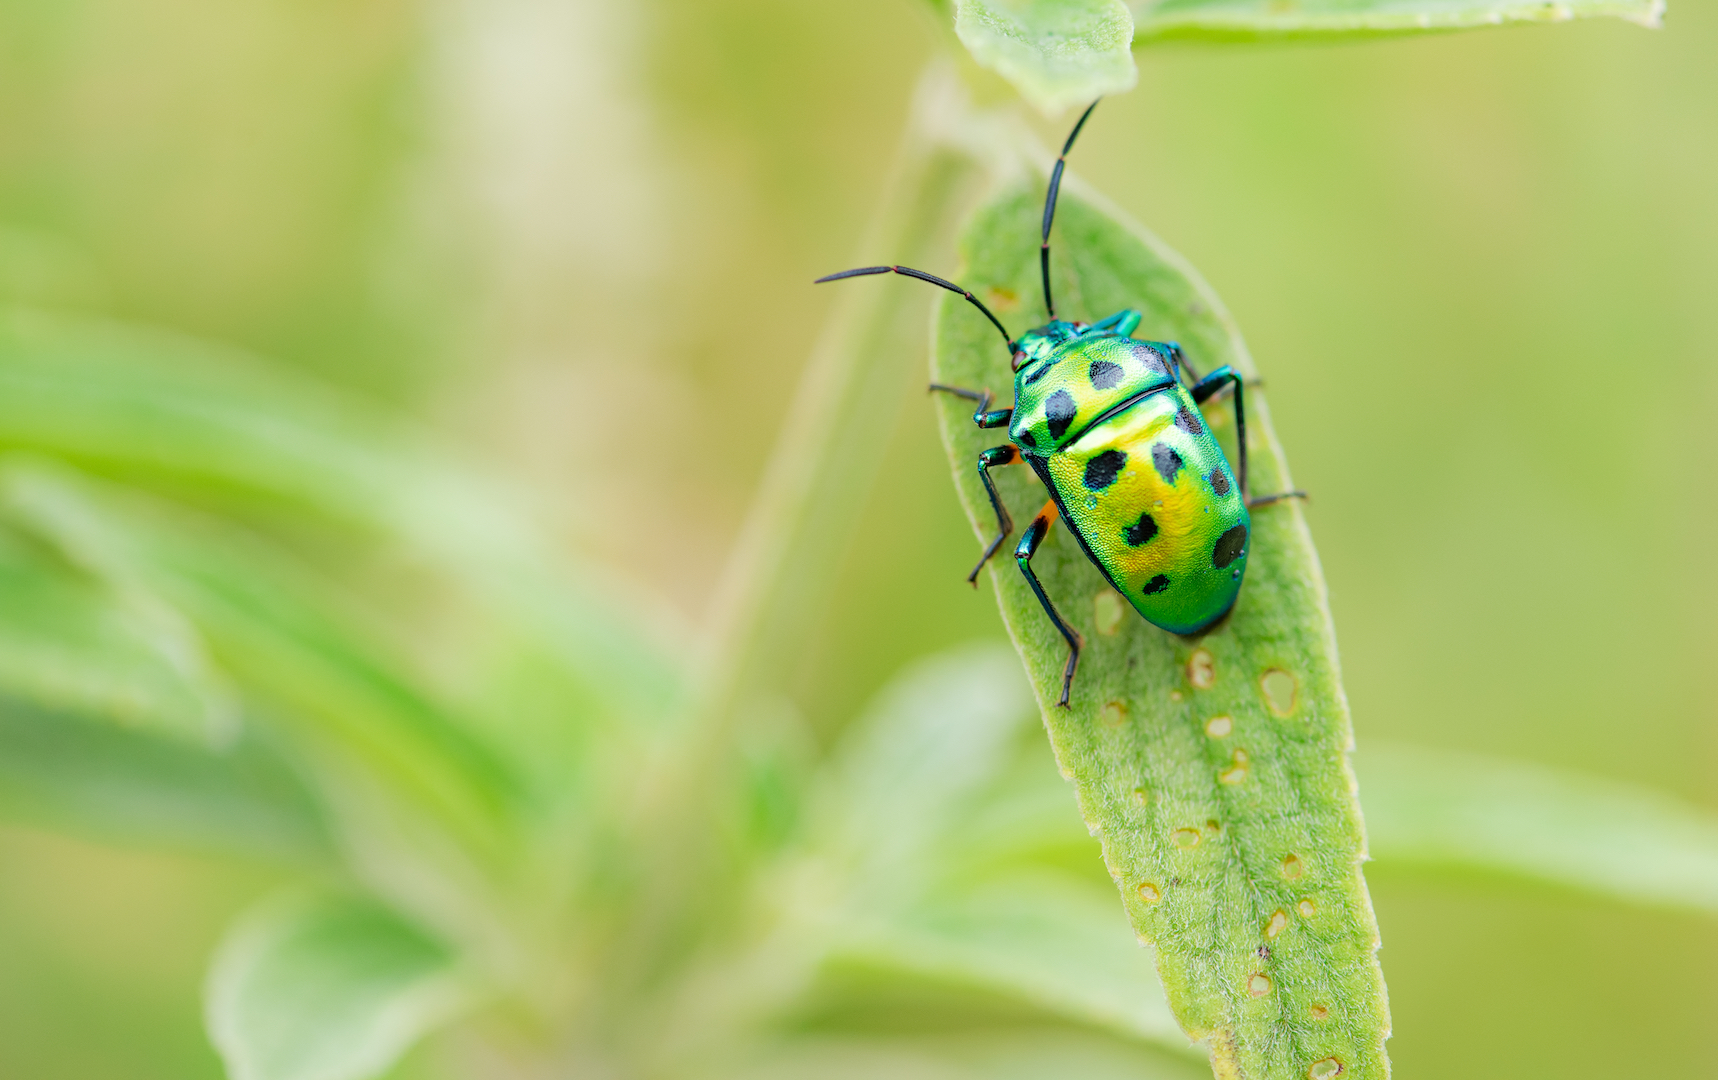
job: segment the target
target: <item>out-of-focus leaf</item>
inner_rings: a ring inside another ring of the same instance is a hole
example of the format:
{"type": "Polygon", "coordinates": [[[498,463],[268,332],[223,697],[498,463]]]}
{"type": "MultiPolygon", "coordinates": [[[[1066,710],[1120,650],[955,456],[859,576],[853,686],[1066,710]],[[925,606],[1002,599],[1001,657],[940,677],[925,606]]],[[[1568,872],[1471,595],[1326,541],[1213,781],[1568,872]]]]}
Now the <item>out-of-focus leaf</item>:
{"type": "MultiPolygon", "coordinates": [[[[968,648],[915,665],[884,689],[829,766],[826,804],[809,841],[826,877],[803,919],[822,937],[822,962],[893,972],[1010,997],[1056,1017],[1185,1050],[1188,1044],[1167,1009],[1150,957],[1124,930],[1109,887],[1019,856],[994,861],[995,844],[970,852],[968,838],[1022,823],[1017,813],[1004,823],[986,821],[1001,803],[986,793],[1013,785],[1016,749],[1032,724],[1030,698],[1013,657],[997,648],[968,648]]],[[[1096,862],[1097,852],[1048,764],[1040,759],[1063,801],[1033,806],[1054,820],[1052,831],[1072,830],[1086,841],[1084,855],[1096,862]]]]}
{"type": "Polygon", "coordinates": [[[867,896],[866,907],[884,904],[893,891],[920,889],[928,871],[924,864],[950,822],[1007,760],[1021,719],[1031,707],[1016,663],[997,649],[981,647],[945,654],[912,667],[888,686],[853,729],[852,737],[833,759],[815,819],[811,845],[824,856],[840,862],[867,896]]]}
{"type": "Polygon", "coordinates": [[[94,548],[105,552],[98,564],[128,582],[141,583],[201,630],[222,666],[249,695],[297,735],[312,756],[334,750],[393,783],[396,790],[475,841],[492,840],[514,790],[508,770],[468,728],[456,722],[316,576],[244,533],[175,514],[173,507],[151,503],[148,510],[62,468],[13,459],[0,468],[0,490],[15,518],[74,556],[94,548]]]}
{"type": "Polygon", "coordinates": [[[235,352],[173,335],[100,322],[11,311],[0,317],[0,449],[26,449],[191,499],[353,529],[389,541],[519,624],[595,693],[619,702],[638,720],[663,714],[682,698],[684,669],[655,631],[663,612],[636,595],[620,599],[566,565],[542,529],[520,510],[505,483],[437,450],[427,438],[395,419],[235,352]]]}
{"type": "Polygon", "coordinates": [[[9,817],[67,828],[109,839],[217,849],[248,856],[324,859],[332,857],[332,848],[320,810],[287,767],[256,741],[243,739],[216,752],[67,713],[49,711],[33,703],[0,696],[0,812],[9,817]]]}
{"type": "Polygon", "coordinates": [[[194,631],[146,595],[121,595],[10,531],[0,527],[0,688],[20,698],[127,726],[219,745],[235,732],[236,708],[230,693],[211,670],[194,631]]]}
{"type": "Polygon", "coordinates": [[[1072,106],[1083,106],[1103,95],[1132,89],[1138,78],[1131,50],[1135,30],[1128,6],[1120,0],[958,0],[955,21],[956,33],[976,60],[1009,80],[1024,97],[1046,113],[1057,113],[1072,106]]]}
{"type": "Polygon", "coordinates": [[[1062,873],[1039,871],[998,877],[978,885],[946,890],[916,904],[886,922],[873,923],[832,953],[831,960],[850,959],[914,974],[1010,994],[1051,1014],[1184,1050],[1190,1045],[1171,1015],[1154,970],[1154,956],[1125,932],[1112,895],[1062,873]]]}
{"type": "Polygon", "coordinates": [[[1374,746],[1360,755],[1357,766],[1367,792],[1367,821],[1373,856],[1382,864],[1416,864],[1535,879],[1644,906],[1718,914],[1718,817],[1662,793],[1607,779],[1537,765],[1403,746],[1374,746]]]}
{"type": "MultiPolygon", "coordinates": [[[[1106,865],[1120,888],[1135,930],[1158,949],[1159,971],[1176,1016],[1190,1037],[1209,1040],[1218,1074],[1302,1076],[1340,1066],[1347,1077],[1383,1077],[1388,1020],[1373,915],[1360,870],[1365,848],[1348,756],[1350,729],[1321,574],[1299,504],[1290,501],[1255,511],[1248,577],[1232,617],[1197,641],[1169,635],[1128,612],[1099,624],[1098,611],[1118,599],[1063,527],[1054,530],[1033,564],[1049,595],[1087,642],[1070,709],[1056,708],[1066,648],[1016,568],[998,559],[991,571],[1006,623],[1027,665],[1061,769],[1072,779],[1084,819],[1101,837],[1106,865]]],[[[1253,365],[1218,300],[1180,259],[1118,213],[1065,186],[1058,222],[1056,290],[1066,317],[1093,320],[1129,307],[1143,312],[1139,337],[1180,341],[1201,371],[1229,363],[1250,377],[1253,365]]],[[[965,232],[963,284],[1004,309],[1016,333],[1043,319],[1037,284],[1041,187],[1007,190],[978,211],[965,232]]],[[[941,304],[934,339],[934,382],[1005,390],[1012,382],[1009,358],[989,325],[965,304],[941,304]]],[[[995,520],[971,463],[998,435],[975,430],[968,410],[945,402],[940,413],[956,481],[976,531],[988,538],[995,520]]],[[[1247,395],[1253,491],[1263,494],[1292,487],[1261,398],[1247,395]]],[[[998,484],[1018,520],[1045,501],[1045,493],[1023,468],[998,484]]],[[[1207,422],[1233,456],[1233,407],[1225,397],[1206,408],[1207,422]]]]}
{"type": "Polygon", "coordinates": [[[422,1035],[449,1019],[473,999],[473,990],[449,950],[388,910],[366,900],[334,895],[298,896],[270,904],[243,920],[222,945],[209,978],[206,1007],[208,1029],[234,1080],[361,1080],[381,1074],[422,1035]]]}
{"type": "Polygon", "coordinates": [[[1527,22],[1559,22],[1577,18],[1611,16],[1653,27],[1660,25],[1665,8],[1664,0],[1131,0],[1138,40],[1179,37],[1248,38],[1351,34],[1400,34],[1451,30],[1527,22]]]}

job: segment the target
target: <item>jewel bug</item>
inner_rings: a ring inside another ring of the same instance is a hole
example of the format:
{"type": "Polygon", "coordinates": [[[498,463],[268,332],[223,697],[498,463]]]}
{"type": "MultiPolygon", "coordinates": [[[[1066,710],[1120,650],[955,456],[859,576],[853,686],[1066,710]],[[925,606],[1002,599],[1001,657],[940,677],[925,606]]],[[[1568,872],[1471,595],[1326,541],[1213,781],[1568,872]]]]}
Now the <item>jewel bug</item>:
{"type": "Polygon", "coordinates": [[[893,272],[958,293],[984,315],[1004,337],[1014,374],[1014,402],[1009,408],[993,409],[991,391],[932,384],[930,388],[975,402],[973,422],[982,429],[1007,427],[1009,442],[980,452],[976,467],[997,519],[997,529],[968,578],[975,586],[978,573],[1014,531],[1012,519],[989,474],[991,468],[1023,462],[1033,469],[1051,496],[1027,527],[1014,553],[1017,564],[1047,615],[1069,645],[1059,705],[1066,708],[1084,641],[1057,609],[1032,569],[1031,560],[1058,517],[1062,519],[1090,561],[1146,621],[1177,635],[1199,635],[1229,615],[1242,585],[1250,540],[1250,508],[1305,494],[1295,491],[1252,497],[1249,492],[1243,378],[1227,364],[1199,378],[1176,343],[1132,338],[1142,313],[1127,309],[1090,324],[1056,317],[1050,283],[1050,235],[1067,156],[1096,106],[1093,102],[1074,125],[1051,172],[1042,221],[1040,268],[1048,322],[1015,338],[977,297],[952,281],[906,266],[868,266],[826,275],[818,283],[893,272]],[[1237,438],[1237,468],[1232,467],[1198,411],[1201,404],[1231,387],[1237,438]]]}

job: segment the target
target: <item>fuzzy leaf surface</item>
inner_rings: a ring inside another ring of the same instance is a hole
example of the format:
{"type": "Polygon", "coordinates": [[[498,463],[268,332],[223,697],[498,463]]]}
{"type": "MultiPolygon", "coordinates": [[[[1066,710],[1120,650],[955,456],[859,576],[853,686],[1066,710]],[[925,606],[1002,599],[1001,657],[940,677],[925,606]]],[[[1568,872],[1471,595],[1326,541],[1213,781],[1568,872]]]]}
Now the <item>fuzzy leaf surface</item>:
{"type": "Polygon", "coordinates": [[[1654,28],[1661,23],[1664,0],[1349,0],[1135,0],[1129,4],[1136,22],[1136,41],[1178,37],[1242,39],[1289,36],[1362,35],[1423,33],[1532,22],[1559,22],[1588,17],[1616,17],[1654,28]]]}
{"type": "Polygon", "coordinates": [[[1135,30],[1128,6],[1119,0],[958,0],[955,21],[956,34],[980,65],[997,72],[1014,85],[1026,99],[1048,114],[1087,104],[1103,95],[1132,89],[1138,78],[1131,50],[1135,30]]]}
{"type": "MultiPolygon", "coordinates": [[[[1352,740],[1322,576],[1301,508],[1291,501],[1255,511],[1249,574],[1232,617],[1198,641],[1167,634],[1122,606],[1119,619],[1101,618],[1119,599],[1060,524],[1033,562],[1047,592],[1088,642],[1069,710],[1056,708],[1066,648],[1019,572],[1000,558],[990,571],[1006,623],[1026,664],[1060,768],[1073,783],[1082,815],[1098,837],[1136,933],[1157,948],[1159,972],[1176,1018],[1191,1038],[1207,1039],[1218,1076],[1273,1077],[1387,1075],[1388,1010],[1377,957],[1378,933],[1360,867],[1366,847],[1348,752],[1352,740]]],[[[1209,289],[1166,247],[1116,212],[1066,188],[1057,222],[1055,287],[1064,316],[1092,321],[1128,307],[1144,313],[1137,337],[1180,341],[1199,371],[1230,363],[1249,377],[1254,373],[1240,336],[1209,289]]],[[[1036,279],[1042,188],[1016,187],[980,208],[963,235],[963,283],[996,308],[1016,334],[1043,320],[1036,279]]],[[[1011,364],[992,327],[956,297],[938,307],[932,363],[936,382],[1008,392],[1011,364]]],[[[973,426],[969,407],[949,398],[940,406],[944,435],[961,498],[981,538],[994,531],[994,519],[973,465],[980,450],[1005,440],[973,426]]],[[[1252,393],[1248,408],[1253,491],[1264,494],[1292,486],[1261,398],[1252,393]]],[[[1008,469],[998,485],[1019,521],[1045,502],[1046,494],[1027,469],[1008,469]]],[[[1225,395],[1207,405],[1207,422],[1233,459],[1233,408],[1225,395]]]]}

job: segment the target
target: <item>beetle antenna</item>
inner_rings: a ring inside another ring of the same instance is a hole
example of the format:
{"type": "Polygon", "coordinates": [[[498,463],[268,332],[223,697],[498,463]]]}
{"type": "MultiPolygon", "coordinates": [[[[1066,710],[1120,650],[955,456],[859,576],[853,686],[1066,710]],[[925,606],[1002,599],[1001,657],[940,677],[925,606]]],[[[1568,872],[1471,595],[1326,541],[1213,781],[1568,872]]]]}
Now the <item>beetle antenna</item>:
{"type": "Polygon", "coordinates": [[[891,273],[895,273],[924,281],[961,295],[983,313],[1002,335],[1011,355],[1016,351],[1015,341],[995,315],[969,291],[949,281],[923,271],[908,267],[884,265],[858,268],[835,273],[816,279],[815,283],[823,283],[852,277],[891,273]]]}
{"type": "Polygon", "coordinates": [[[1049,184],[1043,216],[1040,258],[1043,290],[1048,318],[1054,321],[1055,311],[1052,299],[1050,279],[1050,235],[1066,159],[1083,127],[1101,98],[1092,103],[1082,114],[1067,139],[1054,167],[1049,184]]]}

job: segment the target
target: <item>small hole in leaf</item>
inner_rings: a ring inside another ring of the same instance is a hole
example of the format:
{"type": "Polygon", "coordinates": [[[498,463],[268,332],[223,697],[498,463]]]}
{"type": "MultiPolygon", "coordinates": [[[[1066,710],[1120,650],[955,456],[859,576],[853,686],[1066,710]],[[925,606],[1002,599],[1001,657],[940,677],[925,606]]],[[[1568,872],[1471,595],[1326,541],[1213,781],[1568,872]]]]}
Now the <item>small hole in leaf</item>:
{"type": "Polygon", "coordinates": [[[1205,728],[1207,735],[1213,738],[1225,738],[1233,731],[1233,721],[1231,717],[1224,715],[1215,717],[1208,721],[1205,728]]]}
{"type": "Polygon", "coordinates": [[[1208,650],[1199,649],[1194,651],[1187,664],[1188,679],[1195,688],[1207,689],[1214,685],[1215,679],[1214,657],[1208,650]]]}
{"type": "Polygon", "coordinates": [[[1303,875],[1305,867],[1302,861],[1296,854],[1289,854],[1282,860],[1282,872],[1285,878],[1291,879],[1298,879],[1303,875]]]}
{"type": "Polygon", "coordinates": [[[1310,1066],[1307,1073],[1309,1080],[1331,1080],[1343,1071],[1343,1067],[1340,1061],[1332,1057],[1317,1062],[1310,1066]]]}
{"type": "Polygon", "coordinates": [[[1296,705],[1297,685],[1295,677],[1288,672],[1280,669],[1269,669],[1261,676],[1260,684],[1270,710],[1278,717],[1287,717],[1293,713],[1296,705]]]}
{"type": "Polygon", "coordinates": [[[1146,882],[1140,884],[1137,890],[1142,900],[1149,902],[1157,902],[1161,897],[1161,893],[1154,883],[1146,882]]]}
{"type": "Polygon", "coordinates": [[[1105,589],[1094,596],[1094,622],[1097,632],[1103,636],[1112,636],[1116,634],[1122,622],[1124,614],[1122,598],[1112,590],[1105,589]]]}

